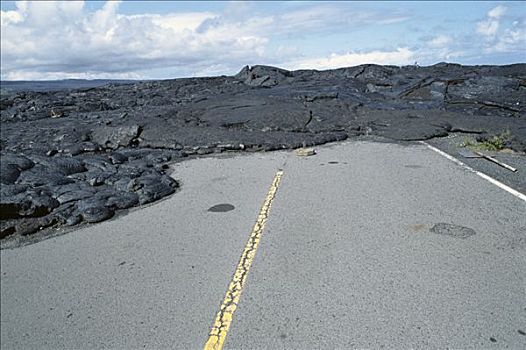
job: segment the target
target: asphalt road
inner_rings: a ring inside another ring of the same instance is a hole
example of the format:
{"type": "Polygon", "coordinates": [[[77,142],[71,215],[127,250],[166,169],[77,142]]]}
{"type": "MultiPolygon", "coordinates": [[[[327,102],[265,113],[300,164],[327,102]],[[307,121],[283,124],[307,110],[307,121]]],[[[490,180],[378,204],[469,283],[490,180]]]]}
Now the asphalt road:
{"type": "Polygon", "coordinates": [[[460,146],[465,140],[474,138],[461,134],[452,134],[443,138],[435,138],[426,142],[442,150],[455,157],[475,170],[480,171],[521,192],[526,194],[526,155],[514,152],[505,152],[481,151],[485,154],[491,156],[504,163],[518,169],[518,172],[513,172],[482,158],[465,158],[458,152],[466,148],[460,146]]]}
{"type": "Polygon", "coordinates": [[[202,349],[262,206],[278,168],[283,174],[226,339],[225,349],[411,348],[500,348],[521,349],[526,347],[525,281],[526,277],[526,203],[422,145],[403,146],[389,143],[350,142],[318,148],[315,156],[299,158],[292,151],[193,160],[176,164],[174,176],[183,182],[182,190],[167,200],[112,220],[18,249],[1,251],[1,349],[84,349],[93,348],[202,349]],[[231,204],[235,209],[223,212],[229,206],[218,206],[219,212],[207,211],[216,204],[231,204]]]}

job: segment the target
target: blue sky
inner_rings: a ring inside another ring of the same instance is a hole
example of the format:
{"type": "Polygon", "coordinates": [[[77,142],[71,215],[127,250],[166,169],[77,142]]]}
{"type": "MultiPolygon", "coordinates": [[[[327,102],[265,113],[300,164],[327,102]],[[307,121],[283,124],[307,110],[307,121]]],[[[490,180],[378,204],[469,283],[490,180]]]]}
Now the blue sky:
{"type": "Polygon", "coordinates": [[[369,63],[401,65],[412,64],[429,65],[443,61],[465,64],[503,64],[526,62],[526,4],[522,2],[394,2],[326,2],[306,1],[288,2],[238,1],[232,2],[110,1],[24,2],[2,1],[1,79],[119,78],[166,78],[228,74],[235,74],[243,65],[266,64],[292,69],[327,69],[369,63]]]}

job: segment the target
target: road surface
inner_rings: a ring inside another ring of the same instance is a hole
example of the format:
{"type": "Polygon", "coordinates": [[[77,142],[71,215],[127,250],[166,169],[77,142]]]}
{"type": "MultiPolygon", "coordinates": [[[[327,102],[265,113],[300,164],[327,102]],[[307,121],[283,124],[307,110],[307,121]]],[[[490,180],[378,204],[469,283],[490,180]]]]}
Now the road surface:
{"type": "Polygon", "coordinates": [[[438,154],[422,144],[404,145],[367,142],[349,142],[317,148],[316,156],[300,157],[289,151],[192,160],[174,165],[174,177],[182,181],[182,190],[166,200],[109,221],[17,249],[1,251],[1,349],[134,349],[203,349],[240,260],[261,218],[260,212],[278,172],[282,170],[254,255],[224,342],[224,349],[426,348],[521,349],[526,347],[526,235],[526,202],[438,154]]]}

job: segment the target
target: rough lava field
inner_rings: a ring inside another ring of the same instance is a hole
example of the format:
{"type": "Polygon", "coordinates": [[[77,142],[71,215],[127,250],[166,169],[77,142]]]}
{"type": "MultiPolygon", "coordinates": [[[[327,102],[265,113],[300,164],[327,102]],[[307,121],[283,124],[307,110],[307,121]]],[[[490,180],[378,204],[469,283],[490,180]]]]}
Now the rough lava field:
{"type": "Polygon", "coordinates": [[[509,131],[508,147],[520,152],[526,151],[526,64],[499,66],[469,66],[441,63],[428,67],[367,65],[324,71],[307,70],[289,71],[267,66],[244,67],[236,76],[193,78],[106,85],[102,87],[48,92],[19,92],[1,96],[1,193],[0,210],[2,247],[11,247],[51,236],[59,228],[103,221],[126,209],[156,201],[175,192],[180,184],[169,175],[169,163],[189,157],[215,153],[269,151],[321,144],[366,135],[375,135],[398,141],[423,140],[460,132],[474,134],[480,139],[509,131]]]}

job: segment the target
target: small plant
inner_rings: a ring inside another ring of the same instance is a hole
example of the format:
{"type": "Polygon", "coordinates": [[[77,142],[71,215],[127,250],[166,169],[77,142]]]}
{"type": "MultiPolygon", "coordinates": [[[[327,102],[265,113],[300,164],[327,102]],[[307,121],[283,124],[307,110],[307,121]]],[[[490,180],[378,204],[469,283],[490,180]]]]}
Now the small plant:
{"type": "Polygon", "coordinates": [[[483,140],[482,141],[478,141],[472,138],[468,138],[459,144],[460,147],[468,147],[477,150],[495,151],[499,151],[505,149],[507,144],[511,137],[511,134],[508,130],[502,133],[483,140]]]}
{"type": "Polygon", "coordinates": [[[471,138],[464,138],[464,140],[458,144],[458,146],[463,148],[466,147],[470,147],[470,148],[474,147],[478,145],[478,143],[475,139],[471,138]]]}

